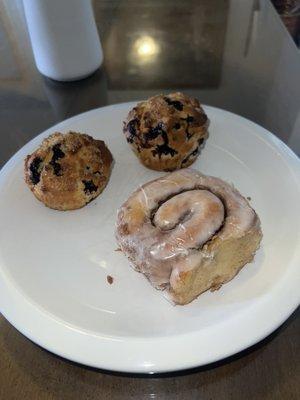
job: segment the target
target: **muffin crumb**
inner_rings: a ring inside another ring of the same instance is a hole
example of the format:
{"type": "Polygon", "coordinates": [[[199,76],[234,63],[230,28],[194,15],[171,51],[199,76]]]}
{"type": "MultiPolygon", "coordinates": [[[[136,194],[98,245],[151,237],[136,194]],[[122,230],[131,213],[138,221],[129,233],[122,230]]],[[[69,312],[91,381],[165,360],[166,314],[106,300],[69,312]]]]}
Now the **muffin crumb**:
{"type": "Polygon", "coordinates": [[[128,143],[143,165],[154,170],[166,171],[170,171],[189,166],[195,161],[199,154],[198,148],[208,136],[207,130],[208,124],[208,119],[198,100],[178,92],[165,95],[158,95],[150,98],[146,101],[138,103],[129,113],[127,119],[124,123],[123,131],[128,143]]]}

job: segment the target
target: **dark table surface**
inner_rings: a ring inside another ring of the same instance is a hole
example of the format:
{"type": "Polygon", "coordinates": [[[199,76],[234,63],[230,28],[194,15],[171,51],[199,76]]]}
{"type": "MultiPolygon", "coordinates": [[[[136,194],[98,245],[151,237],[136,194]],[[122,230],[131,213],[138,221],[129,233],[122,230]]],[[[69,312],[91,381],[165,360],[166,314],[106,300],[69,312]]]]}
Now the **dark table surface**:
{"type": "MultiPolygon", "coordinates": [[[[54,82],[40,75],[36,70],[24,19],[21,0],[1,0],[0,9],[0,167],[24,144],[39,133],[61,120],[90,109],[124,101],[143,99],[153,94],[179,90],[198,97],[203,103],[223,108],[244,116],[264,126],[286,142],[296,153],[300,154],[300,54],[268,0],[204,0],[192,1],[166,0],[94,1],[95,13],[105,57],[102,68],[85,80],[67,83],[54,82]],[[136,44],[150,40],[157,50],[146,57],[134,53],[136,44]]],[[[40,348],[19,333],[0,315],[0,399],[166,399],[300,399],[300,319],[297,310],[281,328],[259,344],[227,360],[202,368],[164,376],[140,377],[94,370],[68,362],[40,348]]]]}

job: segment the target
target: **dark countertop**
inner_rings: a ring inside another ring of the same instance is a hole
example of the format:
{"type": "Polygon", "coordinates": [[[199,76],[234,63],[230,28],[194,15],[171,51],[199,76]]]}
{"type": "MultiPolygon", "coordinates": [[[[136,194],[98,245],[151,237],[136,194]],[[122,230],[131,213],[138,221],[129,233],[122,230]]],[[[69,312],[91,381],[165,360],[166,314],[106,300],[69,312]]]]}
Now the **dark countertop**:
{"type": "MultiPolygon", "coordinates": [[[[166,0],[94,1],[96,18],[106,59],[102,68],[89,78],[78,82],[58,83],[43,77],[36,70],[25,25],[21,0],[3,0],[0,4],[0,167],[21,147],[34,136],[61,120],[90,109],[118,102],[143,99],[153,94],[179,90],[198,97],[202,103],[223,108],[244,116],[267,128],[289,145],[296,153],[300,154],[300,54],[269,1],[211,0],[166,0]],[[155,50],[151,56],[138,56],[134,49],[140,43],[149,43],[155,50]]],[[[113,374],[80,366],[57,357],[35,345],[15,330],[4,318],[0,316],[0,399],[127,399],[274,399],[300,399],[300,320],[298,309],[282,327],[258,345],[224,361],[198,369],[165,376],[141,377],[113,374]]]]}

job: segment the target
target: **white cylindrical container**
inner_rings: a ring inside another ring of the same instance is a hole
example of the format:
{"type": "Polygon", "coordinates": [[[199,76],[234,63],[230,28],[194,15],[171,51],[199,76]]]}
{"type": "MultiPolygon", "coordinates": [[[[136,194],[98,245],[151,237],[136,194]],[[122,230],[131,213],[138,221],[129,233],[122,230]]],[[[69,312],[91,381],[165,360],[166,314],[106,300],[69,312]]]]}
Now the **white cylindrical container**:
{"type": "Polygon", "coordinates": [[[32,46],[36,64],[39,71],[44,75],[55,80],[62,81],[69,81],[83,78],[93,73],[101,64],[103,60],[103,54],[95,22],[92,6],[90,0],[23,0],[25,13],[32,46]]]}

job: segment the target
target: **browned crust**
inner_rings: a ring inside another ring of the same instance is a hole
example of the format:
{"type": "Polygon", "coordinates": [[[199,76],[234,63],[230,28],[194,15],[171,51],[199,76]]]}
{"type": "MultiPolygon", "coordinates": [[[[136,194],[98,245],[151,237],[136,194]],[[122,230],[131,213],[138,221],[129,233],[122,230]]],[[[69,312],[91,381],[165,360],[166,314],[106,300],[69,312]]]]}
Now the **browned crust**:
{"type": "Polygon", "coordinates": [[[111,167],[113,159],[111,153],[102,140],[96,140],[88,135],[75,132],[69,132],[65,134],[56,132],[45,139],[37,150],[25,158],[24,168],[25,180],[28,186],[38,200],[42,202],[48,207],[59,210],[69,210],[81,208],[99,195],[104,189],[110,177],[111,167]],[[33,174],[34,164],[36,160],[40,160],[36,169],[38,178],[34,181],[33,174]],[[58,159],[55,155],[55,147],[58,147],[58,159]]]}
{"type": "Polygon", "coordinates": [[[203,293],[209,290],[213,292],[218,290],[225,284],[232,280],[241,270],[245,265],[253,261],[254,256],[260,245],[262,237],[262,232],[259,225],[257,225],[239,239],[220,240],[217,236],[214,241],[210,242],[207,247],[207,252],[215,255],[212,263],[208,266],[212,279],[207,281],[207,285],[201,288],[201,290],[197,289],[197,279],[205,274],[205,268],[199,263],[199,267],[191,271],[181,272],[175,285],[169,288],[169,298],[179,305],[183,305],[188,304],[203,293]],[[231,252],[225,251],[229,248],[233,248],[231,252]],[[224,264],[227,267],[222,271],[224,264]]]}
{"type": "Polygon", "coordinates": [[[179,92],[170,94],[166,96],[162,95],[155,96],[144,102],[138,103],[129,113],[124,125],[123,131],[128,142],[132,149],[144,166],[155,170],[171,171],[173,170],[187,167],[195,161],[204,142],[208,135],[207,130],[209,122],[207,117],[198,100],[187,96],[179,92]],[[166,133],[161,133],[156,136],[157,129],[166,133]]]}

